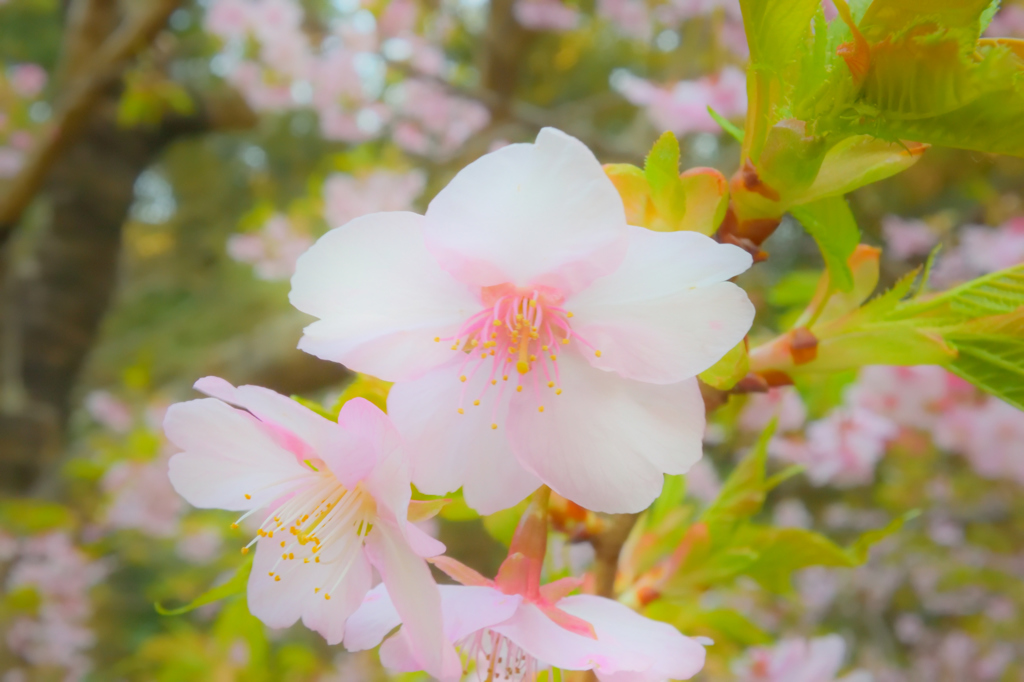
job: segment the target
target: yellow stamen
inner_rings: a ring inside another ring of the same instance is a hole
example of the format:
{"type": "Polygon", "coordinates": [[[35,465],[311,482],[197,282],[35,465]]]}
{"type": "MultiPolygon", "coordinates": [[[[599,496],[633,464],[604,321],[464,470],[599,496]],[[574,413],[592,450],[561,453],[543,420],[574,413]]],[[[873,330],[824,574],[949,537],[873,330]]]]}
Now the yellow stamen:
{"type": "Polygon", "coordinates": [[[544,405],[543,407],[542,405],[538,407],[538,411],[540,412],[544,412],[544,405]]]}
{"type": "Polygon", "coordinates": [[[601,357],[602,354],[600,350],[595,350],[595,356],[597,357],[601,357]]]}
{"type": "Polygon", "coordinates": [[[248,553],[249,549],[248,547],[242,547],[241,550],[241,554],[245,555],[246,554],[248,553]]]}
{"type": "Polygon", "coordinates": [[[460,414],[464,414],[464,409],[460,407],[459,409],[458,407],[458,413],[460,414]]]}
{"type": "Polygon", "coordinates": [[[493,424],[491,426],[492,430],[496,430],[498,427],[499,426],[495,423],[491,423],[493,424]]]}
{"type": "Polygon", "coordinates": [[[245,494],[245,499],[249,500],[250,498],[251,500],[251,495],[249,494],[245,494]]]}

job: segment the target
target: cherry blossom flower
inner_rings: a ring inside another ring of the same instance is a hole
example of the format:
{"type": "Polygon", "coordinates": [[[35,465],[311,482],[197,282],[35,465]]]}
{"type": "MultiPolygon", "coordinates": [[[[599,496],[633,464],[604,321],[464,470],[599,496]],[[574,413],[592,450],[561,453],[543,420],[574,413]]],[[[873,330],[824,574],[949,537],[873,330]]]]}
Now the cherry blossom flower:
{"type": "Polygon", "coordinates": [[[331,226],[341,226],[360,216],[381,211],[402,211],[410,209],[414,200],[424,189],[426,182],[426,174],[419,170],[415,170],[404,173],[385,171],[376,171],[364,177],[358,177],[346,174],[334,174],[328,177],[324,184],[323,190],[325,207],[324,214],[327,221],[331,226]]]}
{"type": "Polygon", "coordinates": [[[856,671],[838,678],[845,654],[846,644],[839,635],[829,635],[809,640],[796,638],[783,640],[771,648],[760,647],[749,650],[746,656],[733,667],[738,682],[871,682],[872,676],[865,671],[856,671]]]}
{"type": "Polygon", "coordinates": [[[463,487],[467,503],[484,514],[512,506],[543,483],[585,508],[611,512],[640,511],[659,494],[665,473],[683,474],[701,457],[704,409],[695,377],[741,340],[752,322],[753,308],[743,291],[727,280],[750,267],[750,254],[693,232],[659,233],[627,225],[621,198],[590,151],[575,138],[545,128],[534,143],[509,145],[470,164],[431,202],[425,216],[398,212],[367,215],[326,234],[299,261],[291,293],[292,305],[321,319],[305,329],[300,349],[394,383],[388,399],[389,414],[414,447],[414,482],[423,493],[440,494],[463,487]]]}
{"type": "MultiPolygon", "coordinates": [[[[434,559],[436,565],[463,585],[440,585],[445,635],[459,649],[467,663],[467,673],[480,682],[496,680],[533,680],[539,671],[552,667],[562,670],[593,670],[602,682],[661,682],[668,679],[689,679],[703,668],[705,652],[700,642],[685,636],[668,624],[647,619],[615,600],[591,595],[568,596],[582,585],[582,579],[566,578],[541,586],[541,573],[547,542],[547,517],[535,504],[523,517],[506,558],[493,581],[447,556],[434,559]]],[[[385,585],[373,589],[347,624],[344,646],[353,651],[376,647],[388,633],[403,622],[393,604],[385,585]]],[[[395,671],[410,672],[422,669],[411,654],[404,627],[380,646],[381,663],[395,671]]]]}
{"type": "Polygon", "coordinates": [[[936,426],[935,441],[942,447],[963,453],[978,474],[987,478],[1004,478],[1024,484],[1024,460],[1020,456],[1021,444],[1024,440],[1024,412],[996,398],[986,398],[981,404],[962,404],[946,412],[936,426]]]}
{"type": "Polygon", "coordinates": [[[599,16],[608,19],[613,28],[624,36],[635,40],[646,41],[650,40],[652,32],[651,17],[645,2],[641,0],[597,0],[597,12],[599,16]]]}
{"type": "Polygon", "coordinates": [[[16,556],[7,574],[6,586],[8,593],[20,589],[33,589],[39,597],[39,605],[34,614],[18,617],[8,626],[5,639],[11,650],[31,665],[59,667],[67,672],[67,679],[83,679],[92,665],[85,653],[95,642],[95,635],[88,626],[92,613],[92,605],[89,598],[89,590],[105,577],[109,569],[105,563],[92,560],[78,548],[65,532],[54,532],[23,540],[16,556]]]}
{"type": "Polygon", "coordinates": [[[680,135],[692,132],[720,132],[720,127],[707,111],[708,105],[725,118],[738,118],[745,115],[747,107],[746,78],[743,72],[733,67],[726,67],[718,74],[690,81],[680,81],[670,86],[660,86],[625,72],[617,73],[612,83],[616,90],[632,103],[644,108],[655,127],[661,130],[670,130],[680,135]]]}
{"type": "Polygon", "coordinates": [[[517,0],[513,8],[515,16],[518,22],[525,27],[537,30],[567,31],[573,29],[579,24],[579,12],[566,6],[559,0],[517,0]]]}
{"type": "Polygon", "coordinates": [[[19,96],[29,99],[34,98],[40,94],[45,87],[48,79],[48,74],[42,66],[32,63],[25,63],[11,67],[9,74],[11,86],[19,96]]]}
{"type": "Polygon", "coordinates": [[[93,390],[85,397],[84,406],[89,415],[98,423],[115,433],[123,434],[128,432],[132,427],[133,417],[129,406],[109,392],[102,390],[93,390]]]}
{"type": "MultiPolygon", "coordinates": [[[[902,426],[929,432],[942,417],[944,411],[953,406],[956,396],[962,392],[957,379],[943,368],[936,366],[869,366],[861,369],[857,382],[849,391],[846,397],[849,404],[866,409],[883,416],[902,426]]],[[[974,392],[971,388],[968,395],[973,396],[974,392]]]]}
{"type": "Polygon", "coordinates": [[[887,443],[898,435],[898,427],[892,421],[865,409],[855,407],[834,409],[823,419],[813,422],[807,427],[805,440],[794,437],[775,437],[769,444],[769,452],[774,456],[791,463],[805,466],[807,475],[813,484],[819,486],[828,484],[842,487],[866,484],[871,481],[877,463],[885,453],[887,443]]]}
{"type": "Polygon", "coordinates": [[[921,220],[907,220],[893,215],[883,217],[882,228],[888,249],[888,254],[897,260],[903,260],[928,254],[938,242],[938,235],[929,224],[921,220]]]}
{"type": "Polygon", "coordinates": [[[113,529],[138,529],[158,537],[168,537],[176,533],[184,507],[181,498],[177,495],[168,478],[168,456],[162,456],[152,461],[125,461],[115,464],[102,478],[101,487],[112,499],[105,513],[106,524],[113,529]]]}
{"type": "Polygon", "coordinates": [[[773,419],[777,419],[777,431],[781,433],[800,429],[806,421],[807,411],[798,391],[792,387],[777,387],[763,393],[757,393],[750,395],[739,417],[738,424],[741,429],[752,432],[761,432],[773,419]]]}
{"type": "Polygon", "coordinates": [[[410,78],[393,89],[393,109],[400,122],[394,130],[394,141],[410,153],[421,155],[434,154],[441,157],[451,154],[476,133],[483,129],[490,121],[489,109],[478,102],[451,95],[441,84],[426,79],[410,78]]]}
{"type": "Polygon", "coordinates": [[[334,644],[342,640],[345,622],[372,586],[371,566],[379,571],[407,625],[411,650],[427,671],[443,677],[459,667],[453,648],[441,639],[439,594],[422,557],[439,554],[444,547],[407,522],[411,491],[403,443],[386,416],[368,401],[357,398],[345,404],[336,424],[273,391],[252,386],[234,387],[221,379],[211,376],[197,381],[196,388],[214,397],[176,404],[168,410],[164,427],[169,439],[183,450],[170,460],[170,478],[176,490],[194,506],[245,512],[235,525],[253,514],[267,515],[243,554],[255,543],[256,553],[248,585],[248,604],[253,614],[272,627],[288,627],[300,619],[334,644]]]}
{"type": "Polygon", "coordinates": [[[258,232],[236,234],[229,237],[227,247],[229,256],[239,262],[252,264],[258,278],[265,280],[278,280],[290,278],[295,269],[295,264],[298,258],[312,243],[312,238],[297,231],[289,218],[281,214],[274,214],[258,232]]]}

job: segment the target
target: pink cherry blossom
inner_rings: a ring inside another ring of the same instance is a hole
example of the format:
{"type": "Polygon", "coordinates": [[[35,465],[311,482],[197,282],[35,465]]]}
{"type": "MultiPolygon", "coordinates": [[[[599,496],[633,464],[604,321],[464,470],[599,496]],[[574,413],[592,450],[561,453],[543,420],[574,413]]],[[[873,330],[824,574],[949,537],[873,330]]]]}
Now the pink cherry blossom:
{"type": "Polygon", "coordinates": [[[6,641],[12,652],[33,666],[53,666],[64,670],[69,681],[83,679],[91,666],[85,652],[94,644],[95,636],[88,626],[93,612],[88,591],[106,576],[109,568],[102,562],[92,560],[76,546],[66,533],[54,532],[24,540],[8,572],[5,586],[9,592],[21,589],[33,589],[39,597],[39,607],[34,615],[17,617],[9,626],[6,633],[6,641]]]}
{"type": "Polygon", "coordinates": [[[24,164],[25,156],[23,152],[11,147],[0,147],[0,178],[9,178],[15,176],[21,169],[24,164]]]}
{"type": "Polygon", "coordinates": [[[25,63],[11,67],[9,74],[11,86],[19,96],[29,99],[37,97],[45,87],[48,79],[48,74],[42,66],[32,63],[25,63]]]}
{"type": "Polygon", "coordinates": [[[158,537],[168,537],[176,533],[180,518],[184,511],[182,499],[177,495],[168,478],[168,456],[162,456],[152,461],[124,461],[114,465],[103,477],[100,487],[110,496],[111,501],[105,513],[105,519],[108,526],[115,529],[138,529],[158,537]]]}
{"type": "Polygon", "coordinates": [[[238,262],[253,264],[257,277],[266,280],[279,280],[289,278],[294,271],[297,259],[312,244],[312,239],[307,235],[297,231],[290,220],[282,214],[274,214],[258,232],[236,234],[229,237],[227,245],[228,254],[238,262]]]}
{"type": "Polygon", "coordinates": [[[257,5],[250,0],[216,0],[208,6],[204,20],[204,25],[207,31],[224,39],[236,39],[243,38],[252,27],[257,5]]]}
{"type": "Polygon", "coordinates": [[[425,189],[426,175],[420,169],[402,173],[379,170],[362,177],[345,174],[334,174],[328,177],[324,184],[324,214],[328,224],[334,227],[341,226],[358,217],[371,213],[382,211],[403,211],[411,209],[413,201],[425,189]]]}
{"type": "Polygon", "coordinates": [[[410,651],[427,671],[443,677],[460,667],[452,647],[441,636],[440,596],[422,557],[440,554],[444,546],[407,522],[411,492],[404,444],[385,414],[363,398],[346,402],[336,424],[275,392],[252,386],[235,387],[211,376],[197,381],[196,388],[214,397],[176,404],[168,410],[164,426],[169,439],[182,450],[170,460],[170,478],[176,490],[194,506],[245,512],[238,522],[254,514],[266,515],[255,537],[244,550],[256,543],[256,553],[248,585],[248,604],[253,614],[272,627],[288,627],[300,619],[334,644],[342,640],[346,620],[362,601],[372,584],[371,565],[380,572],[409,631],[410,651]]]}
{"type": "Polygon", "coordinates": [[[133,417],[129,406],[109,392],[102,390],[96,390],[91,392],[85,397],[84,404],[85,409],[94,420],[106,428],[116,433],[122,434],[128,432],[132,428],[133,417]]]}
{"type": "Polygon", "coordinates": [[[644,108],[655,127],[661,130],[670,130],[680,135],[692,132],[719,132],[720,128],[708,112],[708,105],[725,118],[739,118],[745,115],[747,107],[746,78],[743,72],[733,67],[726,67],[719,74],[690,81],[680,81],[670,86],[660,86],[627,73],[617,75],[614,86],[631,103],[644,108]]]}
{"type": "Polygon", "coordinates": [[[865,409],[854,407],[834,409],[823,419],[811,423],[806,430],[806,438],[788,437],[776,437],[769,443],[769,450],[772,455],[789,463],[803,465],[811,482],[818,486],[828,484],[842,487],[866,484],[872,480],[876,464],[884,454],[889,441],[898,435],[898,428],[894,422],[865,409]]]}
{"type": "Polygon", "coordinates": [[[888,254],[899,261],[929,254],[938,241],[938,235],[929,224],[921,220],[907,220],[893,215],[883,217],[882,228],[888,249],[888,254]]]}
{"type": "Polygon", "coordinates": [[[727,280],[751,266],[750,254],[693,232],[658,233],[627,225],[621,199],[597,160],[582,143],[554,129],[543,129],[534,144],[511,144],[470,164],[430,203],[425,216],[399,212],[366,215],[326,234],[300,260],[292,282],[291,303],[321,320],[306,328],[300,349],[394,383],[388,399],[389,413],[414,447],[414,482],[423,493],[440,494],[463,487],[467,503],[484,514],[512,506],[543,483],[585,508],[611,512],[639,511],[651,503],[661,489],[664,473],[683,474],[701,457],[705,412],[695,377],[741,340],[751,324],[753,308],[743,291],[727,280]]]}
{"type": "MultiPolygon", "coordinates": [[[[447,556],[433,560],[437,566],[463,585],[441,585],[445,637],[459,649],[476,681],[533,680],[539,671],[552,667],[562,670],[593,670],[601,682],[661,682],[668,679],[689,679],[703,668],[705,653],[703,646],[669,625],[645,618],[615,600],[589,595],[568,596],[582,585],[582,579],[566,578],[541,586],[547,531],[547,516],[534,505],[523,516],[506,558],[493,581],[447,556]]],[[[403,622],[391,600],[387,587],[382,584],[370,592],[345,629],[345,646],[352,651],[376,647],[388,633],[403,622]]],[[[411,653],[404,627],[380,646],[381,663],[401,673],[421,670],[411,653]]]]}
{"type": "Polygon", "coordinates": [[[1019,37],[1024,36],[1024,7],[1007,4],[996,14],[986,31],[985,35],[993,37],[1019,37]]]}
{"type": "Polygon", "coordinates": [[[1012,219],[997,229],[983,226],[968,226],[960,232],[960,248],[968,265],[980,274],[998,271],[1018,264],[1024,261],[1024,217],[1012,219]]]}
{"type": "Polygon", "coordinates": [[[773,419],[777,419],[777,431],[781,433],[800,429],[805,423],[807,416],[807,410],[797,390],[789,386],[774,388],[765,393],[757,393],[750,395],[740,415],[738,424],[741,429],[751,432],[761,432],[773,419]]]}
{"type": "Polygon", "coordinates": [[[869,366],[861,369],[857,382],[847,394],[847,401],[851,404],[884,416],[902,426],[929,432],[942,417],[943,412],[954,404],[956,397],[963,392],[954,376],[941,367],[935,366],[869,366]]]}
{"type": "Polygon", "coordinates": [[[839,672],[843,665],[846,647],[845,643],[839,635],[829,635],[809,640],[796,638],[783,640],[771,648],[759,647],[749,650],[746,656],[733,667],[738,682],[871,682],[872,676],[865,671],[855,671],[839,678],[839,672]]]}
{"type": "Polygon", "coordinates": [[[1020,455],[1021,444],[1024,440],[1024,412],[996,398],[986,398],[982,403],[960,405],[946,412],[936,428],[936,442],[942,447],[963,453],[978,474],[987,478],[1004,478],[1024,484],[1024,459],[1020,455]]]}
{"type": "Polygon", "coordinates": [[[292,106],[290,82],[279,78],[275,80],[257,63],[250,61],[243,61],[235,66],[227,77],[228,82],[240,91],[249,105],[256,111],[282,111],[292,106]]]}
{"type": "Polygon", "coordinates": [[[525,27],[537,30],[566,31],[574,29],[579,24],[579,12],[566,6],[559,0],[517,0],[514,6],[514,13],[518,22],[525,27]]]}
{"type": "Polygon", "coordinates": [[[598,15],[608,20],[613,28],[626,37],[642,41],[650,40],[652,33],[652,25],[650,13],[644,0],[597,0],[597,11],[598,15]]]}
{"type": "Polygon", "coordinates": [[[444,157],[452,153],[490,122],[490,111],[478,102],[452,95],[442,84],[425,79],[412,78],[404,81],[398,89],[393,109],[402,123],[396,127],[394,134],[395,142],[411,153],[423,155],[434,154],[444,157]]]}

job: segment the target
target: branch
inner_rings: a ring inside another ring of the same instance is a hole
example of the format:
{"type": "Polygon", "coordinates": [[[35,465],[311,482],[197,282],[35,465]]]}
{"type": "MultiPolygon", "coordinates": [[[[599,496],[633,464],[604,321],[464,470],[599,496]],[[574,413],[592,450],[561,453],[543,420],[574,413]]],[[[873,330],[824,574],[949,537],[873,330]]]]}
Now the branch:
{"type": "Polygon", "coordinates": [[[59,106],[49,133],[40,139],[21,172],[15,177],[0,202],[0,245],[9,238],[24,211],[39,190],[54,162],[81,131],[104,89],[120,74],[125,62],[147,46],[162,28],[170,15],[179,5],[182,0],[154,0],[151,6],[125,21],[105,42],[59,106]]]}

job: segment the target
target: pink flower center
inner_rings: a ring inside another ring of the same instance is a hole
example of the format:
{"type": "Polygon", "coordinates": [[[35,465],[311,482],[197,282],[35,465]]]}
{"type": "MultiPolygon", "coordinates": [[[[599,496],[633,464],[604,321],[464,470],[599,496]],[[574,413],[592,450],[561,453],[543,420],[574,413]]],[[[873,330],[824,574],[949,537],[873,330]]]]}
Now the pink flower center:
{"type": "MultiPolygon", "coordinates": [[[[459,378],[466,385],[481,369],[490,373],[479,394],[472,399],[472,404],[477,407],[488,389],[501,383],[495,406],[496,410],[510,378],[514,378],[515,390],[521,393],[528,382],[537,399],[539,411],[543,412],[542,386],[558,395],[562,393],[558,363],[558,348],[569,345],[574,339],[600,357],[602,353],[573,330],[569,320],[574,314],[562,308],[563,297],[556,291],[544,288],[525,291],[506,284],[483,288],[482,298],[487,307],[468,319],[453,337],[435,338],[435,342],[452,342],[451,350],[462,352],[467,356],[460,367],[459,378]]],[[[463,414],[467,395],[464,387],[458,406],[459,413],[463,414]]],[[[497,424],[492,415],[492,428],[497,430],[497,424]]]]}
{"type": "Polygon", "coordinates": [[[533,682],[540,666],[537,660],[532,657],[516,644],[504,636],[487,629],[473,633],[455,644],[464,656],[467,668],[464,672],[468,679],[480,682],[533,682]]]}
{"type": "MultiPolygon", "coordinates": [[[[293,562],[298,567],[326,564],[332,568],[324,584],[311,586],[315,593],[322,594],[326,601],[348,573],[376,518],[376,502],[360,483],[352,491],[344,487],[322,461],[305,460],[310,469],[308,475],[296,477],[294,488],[285,501],[269,514],[250,543],[241,550],[244,555],[261,537],[267,540],[266,552],[278,542],[280,554],[268,576],[276,582],[281,582],[280,566],[290,569],[293,562]]],[[[242,520],[264,507],[257,507],[244,514],[231,526],[236,529],[242,520]]],[[[246,499],[251,499],[252,494],[246,494],[246,499]]]]}

